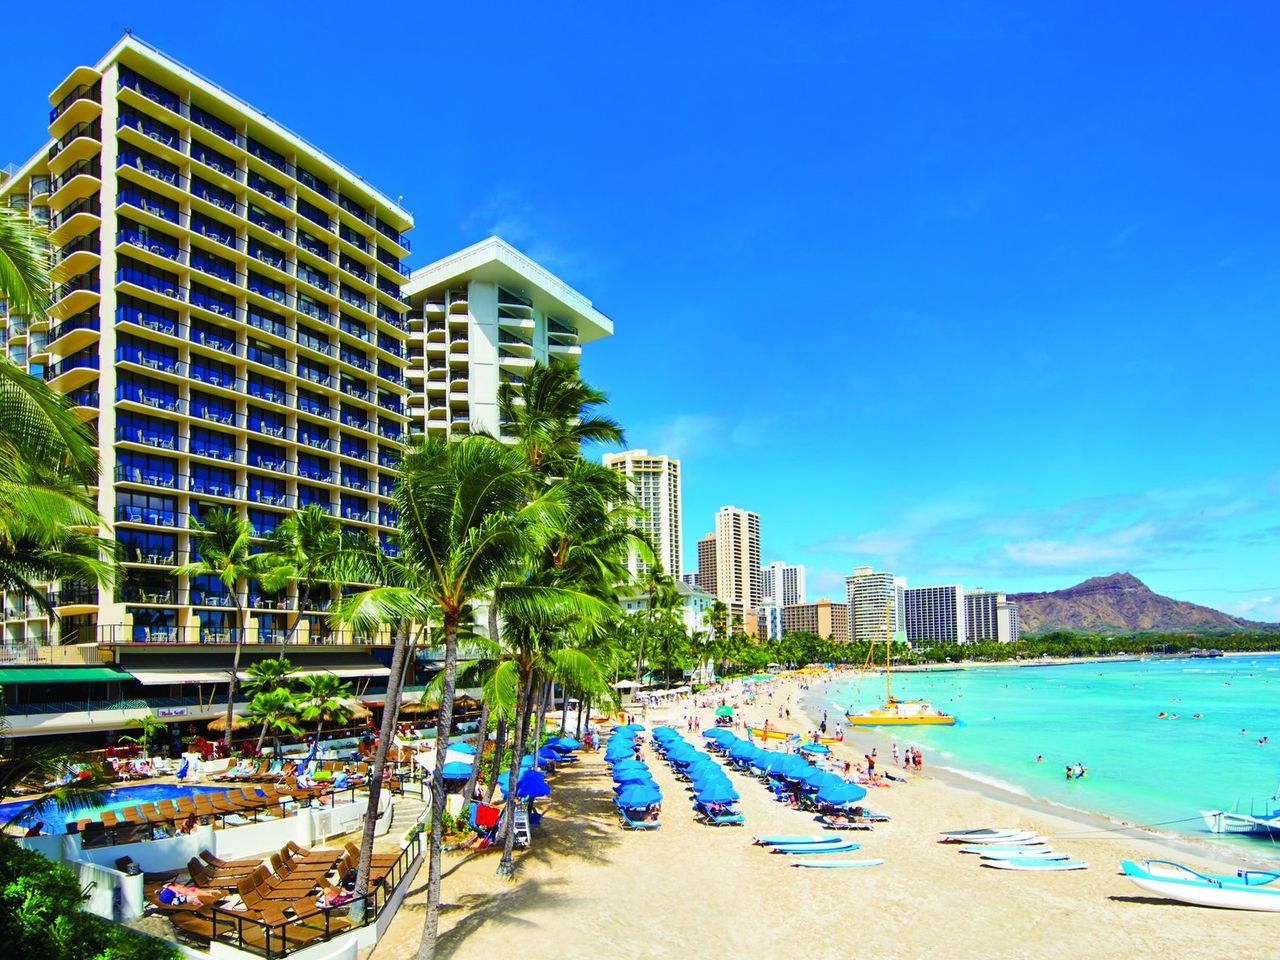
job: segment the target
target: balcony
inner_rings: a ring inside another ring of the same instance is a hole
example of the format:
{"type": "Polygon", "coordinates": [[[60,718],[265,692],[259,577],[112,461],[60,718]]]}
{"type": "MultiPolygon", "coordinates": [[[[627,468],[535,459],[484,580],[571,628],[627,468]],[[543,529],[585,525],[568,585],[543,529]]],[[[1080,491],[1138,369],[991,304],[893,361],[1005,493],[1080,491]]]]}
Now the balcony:
{"type": "MultiPolygon", "coordinates": [[[[50,172],[55,173],[78,161],[91,158],[101,150],[101,122],[96,118],[90,121],[81,122],[73,126],[47,150],[47,160],[51,166],[50,172]]],[[[46,184],[44,193],[52,192],[46,184]]]]}
{"type": "Polygon", "coordinates": [[[99,80],[89,83],[82,83],[72,89],[49,111],[49,127],[72,125],[83,122],[101,114],[101,84],[99,80]]]}
{"type": "Polygon", "coordinates": [[[154,509],[128,505],[117,505],[115,513],[116,522],[131,524],[170,527],[185,527],[185,522],[180,514],[171,509],[154,509]]]}
{"type": "Polygon", "coordinates": [[[117,231],[117,245],[128,245],[162,258],[179,263],[185,263],[186,257],[182,250],[175,244],[150,233],[128,228],[122,228],[117,231]]]}

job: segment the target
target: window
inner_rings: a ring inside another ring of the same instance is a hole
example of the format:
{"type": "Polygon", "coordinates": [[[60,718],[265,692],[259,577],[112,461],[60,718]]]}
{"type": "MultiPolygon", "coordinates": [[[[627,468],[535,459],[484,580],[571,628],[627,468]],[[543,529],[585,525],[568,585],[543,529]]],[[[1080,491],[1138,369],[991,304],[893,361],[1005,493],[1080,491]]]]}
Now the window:
{"type": "Polygon", "coordinates": [[[145,483],[153,486],[174,489],[177,485],[177,461],[166,457],[131,451],[121,451],[117,457],[116,480],[123,482],[145,483]]]}
{"type": "Polygon", "coordinates": [[[172,334],[176,332],[179,314],[176,310],[160,306],[141,299],[122,294],[117,297],[116,321],[134,323],[152,330],[172,334]]]}
{"type": "Polygon", "coordinates": [[[192,390],[190,396],[190,407],[192,415],[207,420],[228,425],[237,423],[236,405],[234,401],[196,390],[192,390]]]}
{"type": "Polygon", "coordinates": [[[191,304],[222,316],[232,318],[236,317],[236,303],[235,298],[219,292],[200,283],[193,281],[191,285],[190,302],[191,304]]]}
{"type": "Polygon", "coordinates": [[[197,463],[192,463],[191,468],[191,474],[189,488],[191,492],[211,495],[230,497],[237,496],[237,491],[235,479],[235,471],[197,463]]]}
{"type": "Polygon", "coordinates": [[[121,522],[167,526],[177,526],[177,502],[175,497],[134,491],[118,491],[116,498],[116,521],[121,522]]]}
{"type": "Polygon", "coordinates": [[[193,357],[190,366],[191,379],[216,386],[227,388],[232,388],[236,384],[235,367],[217,360],[200,357],[193,357]]]}
{"type": "Polygon", "coordinates": [[[232,462],[239,461],[236,438],[234,435],[199,427],[191,426],[188,447],[191,454],[232,462]]]}
{"type": "Polygon", "coordinates": [[[218,118],[207,111],[193,104],[190,108],[190,116],[192,121],[228,141],[236,142],[236,130],[232,125],[218,118]]]}
{"type": "Polygon", "coordinates": [[[236,283],[236,271],[235,264],[230,260],[195,248],[191,254],[190,260],[192,267],[231,283],[236,283]]]}
{"type": "Polygon", "coordinates": [[[250,374],[248,380],[248,394],[252,397],[283,405],[287,404],[287,395],[284,382],[280,380],[255,374],[250,374]]]}
{"type": "Polygon", "coordinates": [[[175,450],[177,443],[177,424],[172,421],[138,413],[122,412],[117,416],[115,433],[116,441],[135,442],[166,450],[175,450]]]}

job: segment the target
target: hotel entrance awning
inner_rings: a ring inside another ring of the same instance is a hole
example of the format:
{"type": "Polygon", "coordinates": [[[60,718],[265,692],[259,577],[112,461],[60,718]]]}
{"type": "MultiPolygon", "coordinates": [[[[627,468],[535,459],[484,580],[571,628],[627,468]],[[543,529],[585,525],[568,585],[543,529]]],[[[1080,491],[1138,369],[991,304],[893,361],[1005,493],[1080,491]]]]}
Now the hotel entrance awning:
{"type": "Polygon", "coordinates": [[[124,681],[130,679],[130,674],[105,667],[9,667],[0,669],[0,685],[33,684],[56,684],[67,683],[124,681]]]}

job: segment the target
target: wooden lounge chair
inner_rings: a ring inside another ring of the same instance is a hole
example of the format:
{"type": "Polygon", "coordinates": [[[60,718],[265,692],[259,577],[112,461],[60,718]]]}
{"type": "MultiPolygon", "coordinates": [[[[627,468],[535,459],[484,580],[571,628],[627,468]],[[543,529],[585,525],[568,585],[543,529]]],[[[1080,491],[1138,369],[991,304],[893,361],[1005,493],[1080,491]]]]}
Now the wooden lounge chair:
{"type": "MultiPolygon", "coordinates": [[[[375,852],[372,856],[371,862],[375,864],[392,864],[400,859],[401,854],[392,852],[380,853],[375,852]]],[[[353,842],[348,841],[344,846],[344,849],[353,862],[358,862],[360,855],[360,848],[353,842]]]]}
{"type": "Polygon", "coordinates": [[[202,850],[199,857],[211,867],[228,869],[233,868],[243,868],[245,872],[249,872],[261,866],[263,862],[261,859],[246,858],[246,859],[227,860],[219,858],[207,850],[202,850]]]}

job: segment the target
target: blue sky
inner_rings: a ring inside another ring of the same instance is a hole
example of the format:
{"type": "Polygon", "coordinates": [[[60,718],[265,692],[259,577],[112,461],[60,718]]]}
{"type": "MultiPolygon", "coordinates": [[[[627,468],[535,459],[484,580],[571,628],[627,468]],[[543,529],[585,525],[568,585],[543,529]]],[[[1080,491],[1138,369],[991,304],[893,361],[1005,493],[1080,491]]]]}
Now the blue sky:
{"type": "Polygon", "coordinates": [[[0,114],[5,161],[22,161],[41,143],[47,92],[78,62],[93,63],[127,27],[316,142],[416,213],[414,265],[496,232],[556,270],[616,320],[616,336],[586,349],[585,375],[608,391],[633,444],[683,457],[687,563],[719,504],[732,503],[761,513],[765,557],[809,564],[811,593],[840,593],[842,573],[863,562],[930,582],[1015,590],[1060,588],[1091,575],[1129,569],[1159,591],[1255,618],[1280,620],[1280,450],[1275,369],[1280,308],[1279,63],[1272,43],[1280,18],[1272,5],[1128,4],[867,4],[407,5],[354,24],[347,5],[307,4],[305,17],[264,15],[261,3],[209,6],[196,23],[160,5],[59,6],[55,41],[47,8],[25,4],[8,13],[9,44],[0,114]]]}

